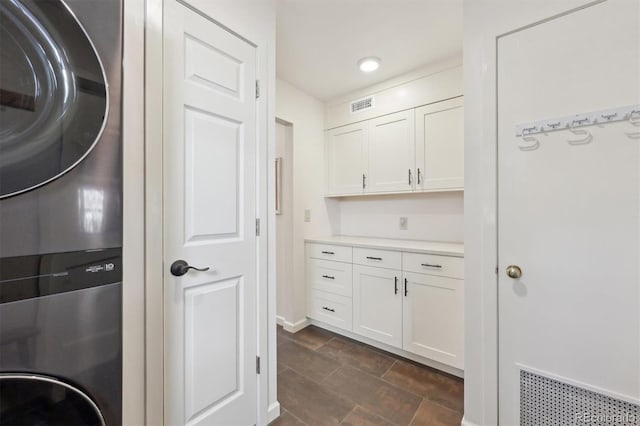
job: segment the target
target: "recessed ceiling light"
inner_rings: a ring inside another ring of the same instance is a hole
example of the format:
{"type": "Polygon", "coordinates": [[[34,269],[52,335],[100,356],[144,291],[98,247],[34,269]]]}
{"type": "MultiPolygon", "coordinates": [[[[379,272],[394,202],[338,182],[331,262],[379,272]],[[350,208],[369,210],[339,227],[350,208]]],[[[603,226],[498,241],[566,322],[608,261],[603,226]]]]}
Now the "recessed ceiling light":
{"type": "Polygon", "coordinates": [[[358,61],[358,64],[361,71],[366,72],[372,72],[378,69],[380,65],[380,59],[376,57],[367,57],[358,61]]]}

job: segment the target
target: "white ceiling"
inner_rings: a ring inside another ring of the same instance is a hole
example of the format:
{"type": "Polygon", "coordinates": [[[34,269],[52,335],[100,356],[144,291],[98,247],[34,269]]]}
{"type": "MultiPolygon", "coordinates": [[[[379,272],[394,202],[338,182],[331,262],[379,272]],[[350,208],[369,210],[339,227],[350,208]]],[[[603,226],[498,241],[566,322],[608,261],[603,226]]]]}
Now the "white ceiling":
{"type": "Polygon", "coordinates": [[[277,19],[277,76],[321,100],[328,100],[349,92],[386,80],[408,71],[462,54],[462,0],[278,0],[277,19]],[[370,74],[363,74],[357,66],[357,61],[366,56],[377,56],[382,60],[380,69],[370,74]]]}

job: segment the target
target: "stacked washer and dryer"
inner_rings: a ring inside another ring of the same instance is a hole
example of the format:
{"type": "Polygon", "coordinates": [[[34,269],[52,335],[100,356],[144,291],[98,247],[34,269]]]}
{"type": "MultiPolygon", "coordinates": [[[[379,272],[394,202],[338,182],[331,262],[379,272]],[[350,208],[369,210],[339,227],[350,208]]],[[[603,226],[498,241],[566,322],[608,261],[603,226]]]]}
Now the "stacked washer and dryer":
{"type": "Polygon", "coordinates": [[[0,425],[120,425],[122,421],[122,316],[121,255],[122,233],[121,52],[121,0],[0,0],[0,425]]]}

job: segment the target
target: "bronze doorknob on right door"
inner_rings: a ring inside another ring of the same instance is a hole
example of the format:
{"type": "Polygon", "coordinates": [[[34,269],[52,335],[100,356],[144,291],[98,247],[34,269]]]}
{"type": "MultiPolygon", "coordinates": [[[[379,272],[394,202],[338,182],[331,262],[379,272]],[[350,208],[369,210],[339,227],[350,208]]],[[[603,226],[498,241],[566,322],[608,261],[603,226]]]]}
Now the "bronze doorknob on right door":
{"type": "Polygon", "coordinates": [[[509,265],[506,269],[507,274],[510,278],[515,279],[520,278],[522,275],[522,271],[520,267],[516,265],[509,265]]]}
{"type": "Polygon", "coordinates": [[[171,274],[175,276],[183,276],[191,269],[202,272],[207,271],[211,268],[207,267],[203,268],[197,268],[189,265],[186,261],[182,260],[177,260],[171,264],[170,270],[171,274]]]}

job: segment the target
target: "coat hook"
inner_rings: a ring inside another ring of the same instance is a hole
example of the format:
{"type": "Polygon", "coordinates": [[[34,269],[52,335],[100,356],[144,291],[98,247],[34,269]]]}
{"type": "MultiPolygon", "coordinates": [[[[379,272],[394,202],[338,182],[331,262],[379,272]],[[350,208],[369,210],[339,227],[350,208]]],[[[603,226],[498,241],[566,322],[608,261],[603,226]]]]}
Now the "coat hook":
{"type": "MultiPolygon", "coordinates": [[[[640,127],[640,110],[633,110],[629,115],[629,116],[628,120],[631,125],[635,127],[640,127]]],[[[637,132],[626,132],[625,134],[629,137],[633,139],[640,139],[640,131],[635,131],[637,132]]]]}
{"type": "Polygon", "coordinates": [[[527,135],[523,135],[522,140],[526,142],[529,142],[531,144],[527,145],[519,144],[519,149],[523,151],[532,151],[537,149],[540,145],[539,141],[535,136],[527,135]]]}
{"type": "Polygon", "coordinates": [[[588,130],[584,129],[576,129],[575,126],[576,122],[574,119],[571,123],[568,130],[572,133],[577,136],[582,136],[578,139],[568,139],[567,142],[572,145],[580,145],[590,143],[593,138],[591,134],[588,130]]]}

